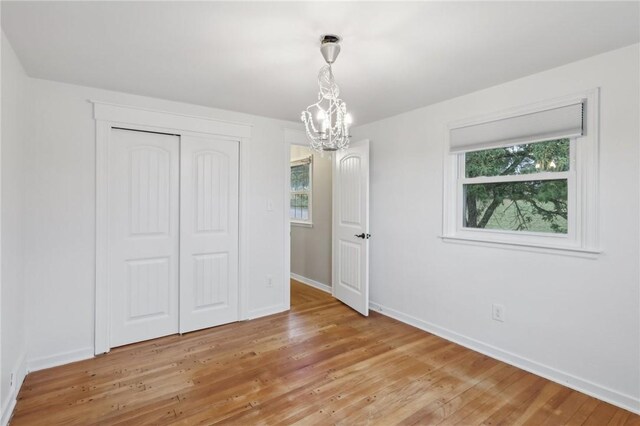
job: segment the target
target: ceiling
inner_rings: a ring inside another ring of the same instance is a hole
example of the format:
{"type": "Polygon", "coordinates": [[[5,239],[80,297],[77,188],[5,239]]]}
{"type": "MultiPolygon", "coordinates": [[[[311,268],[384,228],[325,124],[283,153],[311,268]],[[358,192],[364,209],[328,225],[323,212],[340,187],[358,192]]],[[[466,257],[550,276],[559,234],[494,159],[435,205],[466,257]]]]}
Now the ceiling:
{"type": "Polygon", "coordinates": [[[343,36],[342,51],[333,71],[356,125],[380,119],[640,41],[639,2],[225,2],[55,2],[2,2],[2,26],[29,76],[209,106],[294,121],[298,120],[302,109],[317,99],[316,74],[324,62],[319,52],[319,35],[328,32],[343,36]]]}

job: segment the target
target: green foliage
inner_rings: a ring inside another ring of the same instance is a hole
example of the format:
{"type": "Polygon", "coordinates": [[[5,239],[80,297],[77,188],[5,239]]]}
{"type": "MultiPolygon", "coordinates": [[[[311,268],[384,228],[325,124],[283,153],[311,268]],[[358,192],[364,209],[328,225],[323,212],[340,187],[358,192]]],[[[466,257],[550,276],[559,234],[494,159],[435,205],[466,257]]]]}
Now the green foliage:
{"type": "Polygon", "coordinates": [[[290,205],[291,208],[308,208],[309,201],[308,196],[307,194],[295,194],[291,196],[290,205]]]}
{"type": "Polygon", "coordinates": [[[302,191],[309,190],[310,185],[309,170],[310,168],[308,164],[302,164],[302,165],[291,166],[291,191],[302,191]]]}
{"type": "MultiPolygon", "coordinates": [[[[562,233],[567,233],[567,181],[563,179],[554,180],[474,184],[465,185],[465,226],[473,228],[487,228],[562,233]]],[[[465,169],[467,177],[519,175],[541,172],[560,172],[569,170],[570,159],[568,138],[546,142],[520,145],[474,152],[465,154],[465,169]]]]}
{"type": "Polygon", "coordinates": [[[511,146],[467,153],[465,157],[465,169],[466,177],[470,178],[482,176],[519,175],[545,171],[550,172],[560,172],[569,170],[569,139],[561,139],[544,142],[511,146]]]}
{"type": "Polygon", "coordinates": [[[291,190],[292,192],[290,202],[290,215],[292,219],[300,219],[305,220],[309,218],[309,195],[303,192],[310,190],[310,164],[298,164],[291,167],[291,190]]]}

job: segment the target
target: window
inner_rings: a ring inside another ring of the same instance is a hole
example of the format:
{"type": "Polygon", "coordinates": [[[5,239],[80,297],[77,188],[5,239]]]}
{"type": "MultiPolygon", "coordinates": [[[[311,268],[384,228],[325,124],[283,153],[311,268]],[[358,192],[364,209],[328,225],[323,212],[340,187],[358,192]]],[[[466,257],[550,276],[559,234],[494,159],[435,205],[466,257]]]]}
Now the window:
{"type": "Polygon", "coordinates": [[[573,144],[568,138],[535,143],[524,144],[465,153],[462,176],[459,180],[459,190],[463,195],[463,226],[467,228],[564,234],[568,233],[568,216],[569,204],[568,189],[573,186],[573,177],[571,169],[571,148],[573,144]]]}
{"type": "Polygon", "coordinates": [[[449,149],[445,163],[445,197],[443,238],[449,241],[534,247],[538,249],[567,250],[579,253],[597,253],[597,107],[598,93],[596,89],[578,97],[573,97],[497,115],[493,117],[451,125],[449,132],[449,149]]]}
{"type": "Polygon", "coordinates": [[[291,164],[291,182],[290,205],[290,218],[293,223],[312,224],[312,156],[304,159],[293,161],[291,164]]]}

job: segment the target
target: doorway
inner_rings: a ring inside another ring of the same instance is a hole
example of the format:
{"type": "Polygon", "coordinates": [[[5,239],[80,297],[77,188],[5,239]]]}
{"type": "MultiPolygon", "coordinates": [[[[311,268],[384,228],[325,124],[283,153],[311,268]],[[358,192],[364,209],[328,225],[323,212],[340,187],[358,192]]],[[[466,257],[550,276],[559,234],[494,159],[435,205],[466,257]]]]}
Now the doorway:
{"type": "Polygon", "coordinates": [[[291,256],[291,277],[300,282],[317,288],[331,294],[332,270],[332,159],[331,153],[317,153],[305,146],[297,145],[290,145],[290,200],[289,209],[291,256]]]}
{"type": "Polygon", "coordinates": [[[289,231],[286,240],[285,267],[292,279],[327,292],[353,309],[366,316],[369,309],[369,240],[371,236],[369,228],[369,140],[361,140],[350,144],[349,148],[333,152],[318,153],[309,149],[305,133],[300,131],[285,129],[285,149],[287,173],[285,222],[289,231]]]}

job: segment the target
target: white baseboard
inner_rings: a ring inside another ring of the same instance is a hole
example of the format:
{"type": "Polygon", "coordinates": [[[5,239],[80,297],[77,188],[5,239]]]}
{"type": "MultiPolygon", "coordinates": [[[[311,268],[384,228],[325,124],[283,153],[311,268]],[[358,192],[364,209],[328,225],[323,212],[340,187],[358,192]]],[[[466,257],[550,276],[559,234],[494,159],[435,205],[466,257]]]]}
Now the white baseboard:
{"type": "Polygon", "coordinates": [[[264,308],[260,308],[249,312],[247,318],[249,320],[271,315],[282,312],[286,311],[290,308],[284,306],[280,304],[280,305],[269,306],[264,308]]]}
{"type": "Polygon", "coordinates": [[[31,359],[28,362],[27,366],[28,372],[32,372],[48,368],[50,368],[78,361],[89,359],[94,357],[94,348],[91,347],[84,348],[48,356],[31,359]]]}
{"type": "Polygon", "coordinates": [[[331,294],[332,290],[331,286],[327,285],[311,279],[299,275],[292,272],[291,274],[291,278],[297,281],[307,285],[331,294]]]}
{"type": "Polygon", "coordinates": [[[415,317],[387,307],[375,302],[370,302],[370,309],[382,314],[453,342],[470,349],[506,363],[565,386],[635,413],[640,414],[640,399],[619,392],[537,362],[503,350],[499,348],[465,336],[415,317]]]}
{"type": "Polygon", "coordinates": [[[3,398],[0,419],[0,425],[7,426],[15,408],[19,391],[26,376],[27,372],[26,354],[22,354],[18,359],[15,366],[12,371],[14,372],[15,376],[12,385],[8,391],[7,395],[3,398]]]}

